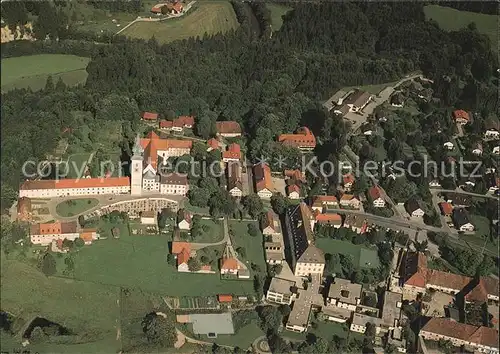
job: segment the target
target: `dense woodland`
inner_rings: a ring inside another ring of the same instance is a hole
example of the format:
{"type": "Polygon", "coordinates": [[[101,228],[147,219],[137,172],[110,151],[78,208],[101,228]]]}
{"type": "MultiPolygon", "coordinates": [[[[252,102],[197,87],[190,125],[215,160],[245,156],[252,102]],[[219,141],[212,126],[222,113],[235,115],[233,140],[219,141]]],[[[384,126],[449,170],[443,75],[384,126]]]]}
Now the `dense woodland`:
{"type": "MultiPolygon", "coordinates": [[[[320,139],[317,156],[334,159],[339,148],[346,143],[345,136],[348,126],[323,110],[320,103],[340,87],[393,81],[419,69],[435,81],[433,89],[443,105],[491,113],[498,109],[496,68],[498,61],[487,38],[476,31],[474,26],[455,32],[448,33],[438,28],[437,24],[425,21],[422,3],[293,3],[294,10],[287,14],[282,29],[269,37],[270,14],[262,4],[252,4],[252,9],[260,25],[260,36],[251,27],[251,21],[239,2],[233,3],[241,26],[234,32],[159,45],[154,38],[148,41],[130,40],[120,37],[82,35],[73,29],[71,19],[64,15],[61,4],[18,2],[1,3],[8,23],[22,23],[29,12],[39,14],[34,30],[37,38],[46,40],[2,44],[2,58],[41,53],[64,53],[92,57],[87,70],[89,74],[85,87],[67,88],[61,83],[49,83],[46,90],[35,93],[25,89],[2,94],[2,144],[1,171],[2,207],[8,207],[16,196],[22,163],[28,159],[42,159],[53,150],[66,128],[76,131],[84,125],[98,126],[100,120],[121,121],[127,128],[123,148],[133,140],[133,123],[141,110],[156,111],[165,115],[170,112],[196,115],[197,134],[204,137],[212,136],[215,120],[238,120],[245,128],[249,158],[254,158],[263,154],[279,154],[283,148],[274,142],[276,134],[293,131],[302,124],[307,124],[320,139]]],[[[285,151],[296,157],[296,151],[285,151]]]]}

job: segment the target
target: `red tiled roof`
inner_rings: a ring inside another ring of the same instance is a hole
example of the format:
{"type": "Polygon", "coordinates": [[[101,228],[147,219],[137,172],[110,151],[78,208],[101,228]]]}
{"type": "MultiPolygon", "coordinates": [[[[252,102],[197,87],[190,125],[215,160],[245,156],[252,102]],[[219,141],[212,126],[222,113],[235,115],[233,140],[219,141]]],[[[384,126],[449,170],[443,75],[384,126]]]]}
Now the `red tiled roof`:
{"type": "Polygon", "coordinates": [[[31,225],[31,235],[40,235],[61,234],[76,233],[77,227],[77,222],[56,222],[54,223],[42,223],[31,225]]]}
{"type": "Polygon", "coordinates": [[[319,195],[313,197],[313,204],[321,204],[334,203],[338,203],[338,200],[336,196],[326,195],[319,195]]]}
{"type": "Polygon", "coordinates": [[[190,257],[190,252],[185,248],[183,248],[181,252],[177,254],[177,265],[180,265],[184,263],[187,263],[190,257]]]}
{"type": "Polygon", "coordinates": [[[293,185],[289,185],[286,187],[287,193],[288,195],[292,193],[293,192],[295,192],[299,194],[300,196],[300,187],[295,184],[291,184],[293,185]]]}
{"type": "Polygon", "coordinates": [[[302,127],[298,129],[296,134],[282,134],[278,136],[278,141],[286,144],[295,146],[300,147],[314,148],[316,145],[316,141],[315,137],[310,130],[306,127],[302,127]]]}
{"type": "Polygon", "coordinates": [[[372,186],[368,191],[369,196],[374,200],[375,200],[381,197],[381,193],[379,187],[377,186],[372,186]]]}
{"type": "Polygon", "coordinates": [[[152,130],[145,138],[140,139],[140,144],[144,150],[144,160],[148,163],[152,165],[152,167],[156,169],[158,158],[158,150],[165,151],[169,149],[192,149],[192,141],[190,140],[166,139],[162,139],[155,133],[152,130]]]}
{"type": "Polygon", "coordinates": [[[464,276],[452,273],[442,271],[434,270],[428,270],[427,277],[427,282],[430,286],[435,285],[457,290],[458,291],[462,290],[471,280],[471,278],[464,276]]]}
{"type": "Polygon", "coordinates": [[[453,211],[453,207],[451,203],[444,202],[438,203],[441,210],[444,215],[451,215],[453,211]]]}
{"type": "Polygon", "coordinates": [[[234,258],[223,258],[221,261],[221,269],[233,270],[237,270],[239,269],[239,265],[237,260],[234,258]]]}
{"type": "Polygon", "coordinates": [[[240,133],[240,135],[242,131],[240,126],[238,122],[234,121],[218,121],[220,122],[216,122],[216,129],[219,134],[229,134],[234,133],[232,134],[240,133]]]}
{"type": "Polygon", "coordinates": [[[162,129],[171,129],[173,126],[173,121],[163,120],[161,120],[159,124],[159,128],[162,129]]]}
{"type": "Polygon", "coordinates": [[[152,7],[151,12],[154,13],[161,13],[161,9],[163,6],[163,5],[162,3],[160,7],[160,5],[156,5],[152,7]]]}
{"type": "Polygon", "coordinates": [[[351,184],[355,181],[355,178],[353,174],[351,172],[350,174],[344,175],[343,178],[343,182],[344,186],[346,184],[352,183],[351,184]]]}
{"type": "Polygon", "coordinates": [[[341,215],[334,213],[322,213],[316,212],[315,215],[315,220],[320,223],[327,223],[340,224],[342,223],[342,219],[341,215]]]}
{"type": "Polygon", "coordinates": [[[188,250],[189,253],[191,250],[191,244],[188,242],[181,242],[175,241],[173,242],[172,243],[172,254],[179,254],[184,249],[188,250]]]}
{"type": "Polygon", "coordinates": [[[179,2],[175,2],[177,3],[169,3],[166,5],[169,10],[175,10],[177,12],[181,12],[183,8],[182,4],[179,2]]]}
{"type": "Polygon", "coordinates": [[[456,110],[453,112],[453,116],[455,120],[459,120],[457,119],[463,120],[470,121],[470,117],[469,113],[463,110],[456,110]]]}
{"type": "Polygon", "coordinates": [[[222,154],[223,159],[240,159],[241,157],[241,152],[239,144],[233,143],[229,145],[227,151],[224,151],[222,154]]]}
{"type": "Polygon", "coordinates": [[[179,124],[179,125],[184,127],[189,126],[193,126],[194,124],[194,117],[192,116],[180,116],[174,120],[175,123],[173,124],[179,124]]]}
{"type": "Polygon", "coordinates": [[[52,189],[86,188],[120,187],[131,185],[128,177],[112,177],[110,178],[92,178],[72,179],[50,180],[30,181],[26,181],[20,186],[20,190],[52,189]]]}
{"type": "Polygon", "coordinates": [[[219,294],[218,297],[218,301],[221,303],[228,302],[232,302],[233,298],[232,295],[223,295],[219,294]]]}
{"type": "Polygon", "coordinates": [[[468,341],[490,347],[497,348],[499,347],[499,334],[497,329],[482,326],[477,328],[477,330],[469,337],[468,341]]]}
{"type": "Polygon", "coordinates": [[[284,173],[285,177],[287,177],[303,182],[306,180],[303,174],[300,170],[296,169],[297,170],[285,170],[284,173]]]}
{"type": "Polygon", "coordinates": [[[257,192],[261,191],[262,190],[267,189],[271,192],[273,190],[273,186],[270,167],[266,164],[265,163],[261,163],[254,166],[254,176],[256,179],[256,186],[257,192]]]}
{"type": "Polygon", "coordinates": [[[157,113],[147,112],[143,112],[142,117],[143,120],[157,120],[158,116],[158,114],[157,113]]]}
{"type": "Polygon", "coordinates": [[[90,230],[82,230],[82,232],[80,232],[80,238],[81,238],[86,242],[92,242],[94,233],[94,231],[90,230]]]}
{"type": "Polygon", "coordinates": [[[214,150],[219,148],[219,141],[217,139],[213,138],[212,138],[207,141],[207,145],[211,148],[214,149],[214,150]]]}
{"type": "Polygon", "coordinates": [[[497,296],[499,296],[499,280],[491,277],[481,277],[480,280],[486,290],[487,294],[497,296]]]}
{"type": "Polygon", "coordinates": [[[479,281],[473,289],[466,294],[465,298],[469,301],[482,302],[486,302],[488,299],[488,294],[483,282],[480,279],[479,281]]]}

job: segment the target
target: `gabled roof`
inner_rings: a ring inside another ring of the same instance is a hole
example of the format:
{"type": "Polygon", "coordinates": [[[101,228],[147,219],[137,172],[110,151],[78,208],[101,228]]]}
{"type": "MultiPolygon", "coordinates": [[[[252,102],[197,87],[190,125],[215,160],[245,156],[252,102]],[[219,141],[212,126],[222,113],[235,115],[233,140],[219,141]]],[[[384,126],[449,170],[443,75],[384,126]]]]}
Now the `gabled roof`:
{"type": "Polygon", "coordinates": [[[147,120],[156,120],[158,118],[158,114],[157,113],[147,112],[143,112],[142,117],[142,119],[147,120]]]}
{"type": "Polygon", "coordinates": [[[299,258],[297,262],[306,263],[316,263],[323,264],[325,263],[324,252],[313,244],[310,244],[306,249],[299,258]]]}
{"type": "Polygon", "coordinates": [[[235,143],[233,143],[229,145],[227,151],[224,151],[222,154],[223,159],[240,159],[241,157],[241,152],[240,145],[235,143]]]}
{"type": "Polygon", "coordinates": [[[337,225],[341,225],[342,223],[342,219],[341,215],[334,213],[319,213],[318,210],[315,214],[315,220],[319,223],[327,223],[337,225]]]}
{"type": "Polygon", "coordinates": [[[90,178],[70,179],[50,180],[28,181],[24,182],[20,187],[21,190],[52,189],[59,189],[82,188],[96,188],[129,186],[130,182],[128,177],[111,177],[109,178],[90,178]]]}
{"type": "Polygon", "coordinates": [[[40,223],[31,225],[31,235],[35,235],[68,234],[76,233],[77,229],[77,222],[75,221],[73,222],[66,222],[44,223],[40,223]]]}
{"type": "Polygon", "coordinates": [[[310,130],[306,127],[302,127],[298,129],[296,134],[282,134],[278,136],[278,141],[286,144],[295,146],[300,147],[307,147],[314,148],[316,145],[316,139],[310,130]]]}
{"type": "Polygon", "coordinates": [[[242,130],[241,131],[241,127],[238,122],[234,121],[220,121],[216,122],[216,129],[219,134],[237,134],[237,133],[241,134],[242,130]]]}
{"type": "Polygon", "coordinates": [[[207,141],[207,145],[211,148],[214,149],[214,150],[219,148],[219,141],[217,139],[213,138],[212,138],[207,141]]]}
{"type": "Polygon", "coordinates": [[[263,163],[260,163],[254,166],[254,175],[257,192],[261,191],[265,189],[266,189],[272,192],[273,190],[273,185],[271,176],[271,172],[270,168],[267,164],[263,163]]]}
{"type": "Polygon", "coordinates": [[[406,209],[410,214],[419,209],[423,211],[424,210],[421,201],[414,198],[410,198],[406,203],[406,209]]]}
{"type": "Polygon", "coordinates": [[[232,302],[233,298],[232,295],[227,295],[219,294],[218,296],[217,294],[218,300],[221,303],[229,302],[232,302]]]}
{"type": "Polygon", "coordinates": [[[354,183],[355,179],[354,175],[351,173],[348,174],[343,176],[343,183],[344,185],[349,184],[350,184],[354,183]]]}
{"type": "Polygon", "coordinates": [[[289,195],[293,192],[295,192],[299,194],[300,196],[300,187],[295,184],[291,184],[293,185],[288,185],[286,188],[288,196],[289,195]]]}
{"type": "Polygon", "coordinates": [[[343,194],[341,198],[339,199],[342,201],[348,201],[355,200],[359,200],[355,195],[351,194],[343,194]]]}
{"type": "Polygon", "coordinates": [[[229,162],[227,167],[228,177],[228,189],[229,191],[235,188],[237,188],[242,191],[243,190],[241,178],[241,170],[240,163],[234,163],[229,162]]]}
{"type": "Polygon", "coordinates": [[[370,93],[359,90],[356,90],[345,99],[343,103],[346,104],[351,104],[356,107],[361,107],[365,105],[370,99],[372,96],[370,93]]]}
{"type": "Polygon", "coordinates": [[[470,220],[467,211],[463,208],[455,208],[453,211],[452,217],[456,225],[456,226],[460,227],[462,226],[470,223],[470,220]]]}
{"type": "Polygon", "coordinates": [[[368,194],[372,199],[373,200],[379,199],[381,196],[381,192],[379,187],[377,186],[373,186],[368,190],[368,194]]]}
{"type": "Polygon", "coordinates": [[[169,129],[173,127],[173,121],[165,120],[161,120],[159,124],[159,128],[164,129],[169,129]]]}
{"type": "Polygon", "coordinates": [[[438,204],[443,214],[448,215],[452,214],[453,208],[452,204],[446,202],[442,202],[438,204]]]}
{"type": "Polygon", "coordinates": [[[184,248],[190,252],[191,248],[191,244],[188,242],[183,242],[173,241],[172,244],[172,254],[177,254],[181,253],[184,248]]]}
{"type": "Polygon", "coordinates": [[[190,257],[190,253],[187,248],[183,248],[180,253],[177,254],[177,264],[178,266],[182,264],[187,263],[190,257]]]}
{"type": "Polygon", "coordinates": [[[221,271],[222,269],[233,270],[239,270],[240,268],[238,261],[234,258],[224,258],[222,259],[221,260],[221,271]]]}
{"type": "Polygon", "coordinates": [[[261,229],[263,230],[269,227],[276,233],[282,232],[281,231],[281,229],[279,219],[277,215],[272,210],[268,210],[263,216],[261,219],[261,229]]]}
{"type": "Polygon", "coordinates": [[[296,169],[294,170],[285,170],[284,173],[285,177],[288,177],[297,181],[305,182],[306,180],[304,175],[300,170],[296,169]]]}
{"type": "Polygon", "coordinates": [[[177,223],[179,223],[185,220],[189,224],[191,224],[192,219],[192,215],[185,209],[179,209],[177,217],[177,223]]]}
{"type": "Polygon", "coordinates": [[[324,204],[334,204],[338,203],[338,200],[336,196],[326,195],[319,195],[313,197],[312,204],[314,206],[321,206],[324,204]]]}
{"type": "Polygon", "coordinates": [[[470,117],[469,113],[463,110],[455,110],[453,113],[453,118],[456,120],[463,120],[470,121],[470,117]]]}

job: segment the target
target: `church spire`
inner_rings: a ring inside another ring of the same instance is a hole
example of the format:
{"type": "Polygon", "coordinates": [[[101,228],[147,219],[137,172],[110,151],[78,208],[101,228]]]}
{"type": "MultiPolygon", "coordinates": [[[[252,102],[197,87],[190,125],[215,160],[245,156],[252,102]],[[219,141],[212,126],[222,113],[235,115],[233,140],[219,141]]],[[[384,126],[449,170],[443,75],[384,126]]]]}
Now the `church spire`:
{"type": "Polygon", "coordinates": [[[133,156],[141,156],[143,152],[142,145],[141,147],[140,141],[140,137],[139,132],[136,137],[135,143],[132,152],[133,152],[133,156]]]}

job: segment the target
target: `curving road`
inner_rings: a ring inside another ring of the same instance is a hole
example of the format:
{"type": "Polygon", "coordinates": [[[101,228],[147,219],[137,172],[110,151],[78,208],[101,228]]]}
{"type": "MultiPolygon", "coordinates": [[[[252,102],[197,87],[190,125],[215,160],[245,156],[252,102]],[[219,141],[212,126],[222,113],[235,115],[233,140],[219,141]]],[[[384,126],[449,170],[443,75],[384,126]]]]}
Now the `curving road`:
{"type": "Polygon", "coordinates": [[[495,199],[499,200],[499,196],[494,195],[490,194],[480,194],[469,192],[468,192],[461,190],[456,190],[438,189],[432,189],[430,190],[432,194],[436,193],[451,193],[468,195],[483,198],[495,199]]]}

